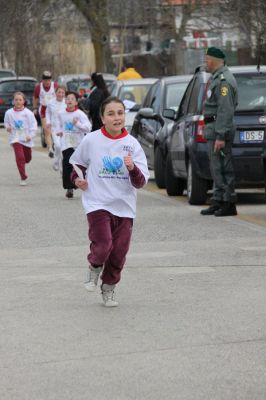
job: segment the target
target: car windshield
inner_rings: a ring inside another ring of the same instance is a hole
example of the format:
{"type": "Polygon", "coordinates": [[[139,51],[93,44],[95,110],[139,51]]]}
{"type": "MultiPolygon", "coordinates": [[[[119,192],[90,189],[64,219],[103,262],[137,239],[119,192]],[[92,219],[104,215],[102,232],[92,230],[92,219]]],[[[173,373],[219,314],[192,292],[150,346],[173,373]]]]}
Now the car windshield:
{"type": "Polygon", "coordinates": [[[10,71],[0,71],[0,78],[14,76],[14,74],[10,71]]]}
{"type": "Polygon", "coordinates": [[[181,100],[184,93],[188,84],[187,82],[181,82],[177,83],[172,83],[167,85],[166,90],[166,97],[165,108],[170,109],[177,111],[181,100]]]}
{"type": "Polygon", "coordinates": [[[12,81],[2,82],[0,84],[0,92],[11,93],[13,93],[17,91],[26,92],[33,92],[35,87],[36,83],[35,81],[19,80],[16,81],[12,81]]]}
{"type": "Polygon", "coordinates": [[[91,81],[88,79],[83,79],[85,80],[79,79],[81,80],[76,79],[78,80],[74,80],[67,82],[67,88],[69,91],[73,91],[78,93],[81,95],[85,94],[83,93],[88,93],[90,90],[91,85],[91,81]]]}
{"type": "Polygon", "coordinates": [[[146,94],[148,90],[151,85],[147,84],[141,85],[132,85],[128,84],[130,85],[123,85],[120,89],[118,96],[122,101],[127,101],[129,105],[131,101],[133,107],[133,103],[136,104],[141,105],[146,94]]]}
{"type": "Polygon", "coordinates": [[[259,107],[266,107],[266,74],[257,74],[253,75],[249,74],[244,75],[240,74],[235,76],[238,87],[238,105],[237,110],[250,110],[259,107]]]}

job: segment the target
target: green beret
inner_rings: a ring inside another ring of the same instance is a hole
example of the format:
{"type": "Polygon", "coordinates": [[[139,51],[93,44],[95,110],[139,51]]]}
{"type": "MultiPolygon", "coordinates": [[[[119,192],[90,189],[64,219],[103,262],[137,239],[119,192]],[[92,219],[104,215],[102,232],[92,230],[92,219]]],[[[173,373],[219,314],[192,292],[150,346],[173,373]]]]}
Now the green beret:
{"type": "Polygon", "coordinates": [[[213,57],[220,59],[225,59],[225,55],[222,50],[218,49],[220,48],[213,47],[209,47],[206,54],[213,57]]]}

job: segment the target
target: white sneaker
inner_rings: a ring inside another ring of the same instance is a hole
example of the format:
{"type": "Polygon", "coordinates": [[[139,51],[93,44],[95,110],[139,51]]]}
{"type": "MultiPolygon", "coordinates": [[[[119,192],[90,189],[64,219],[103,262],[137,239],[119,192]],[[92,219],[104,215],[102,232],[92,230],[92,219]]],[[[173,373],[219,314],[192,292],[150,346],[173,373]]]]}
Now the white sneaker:
{"type": "Polygon", "coordinates": [[[57,171],[59,170],[59,166],[58,163],[53,163],[53,168],[56,172],[57,171]]]}
{"type": "Polygon", "coordinates": [[[26,180],[21,180],[20,182],[20,186],[26,186],[27,184],[26,180]]]}
{"type": "Polygon", "coordinates": [[[85,288],[90,292],[92,292],[96,290],[97,285],[101,271],[102,271],[102,267],[95,268],[90,266],[87,275],[87,281],[85,282],[84,283],[85,288]]]}
{"type": "Polygon", "coordinates": [[[117,307],[119,302],[115,301],[115,294],[114,289],[115,285],[109,285],[104,284],[101,288],[102,288],[102,297],[104,305],[104,306],[109,307],[117,307]],[[109,288],[107,287],[109,286],[109,288]]]}

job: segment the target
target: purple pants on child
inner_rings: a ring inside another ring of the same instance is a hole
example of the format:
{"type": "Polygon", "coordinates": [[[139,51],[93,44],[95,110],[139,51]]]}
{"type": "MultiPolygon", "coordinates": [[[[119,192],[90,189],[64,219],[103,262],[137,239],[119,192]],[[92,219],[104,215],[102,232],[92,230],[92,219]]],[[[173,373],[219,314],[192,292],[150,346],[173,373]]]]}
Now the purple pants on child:
{"type": "Polygon", "coordinates": [[[104,267],[101,278],[104,284],[112,285],[118,283],[121,277],[121,272],[126,260],[126,255],[129,249],[132,232],[133,222],[133,218],[120,217],[116,216],[105,210],[98,210],[87,214],[87,218],[89,225],[89,229],[88,234],[90,242],[90,252],[87,257],[90,264],[95,267],[104,265],[104,267]]]}
{"type": "Polygon", "coordinates": [[[13,143],[13,148],[14,150],[17,167],[22,181],[27,179],[27,175],[25,169],[25,164],[30,162],[32,157],[32,151],[30,147],[25,146],[20,143],[13,143]]]}

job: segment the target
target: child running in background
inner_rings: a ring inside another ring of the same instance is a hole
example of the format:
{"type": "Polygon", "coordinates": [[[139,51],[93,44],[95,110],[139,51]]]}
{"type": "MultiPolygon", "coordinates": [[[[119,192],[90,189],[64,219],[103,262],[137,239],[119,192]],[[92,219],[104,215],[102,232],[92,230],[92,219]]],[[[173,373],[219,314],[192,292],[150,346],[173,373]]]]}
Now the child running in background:
{"type": "Polygon", "coordinates": [[[4,119],[4,125],[9,135],[9,142],[14,150],[17,167],[21,178],[20,185],[25,187],[28,176],[26,175],[25,164],[30,162],[32,158],[32,148],[33,144],[32,137],[36,134],[37,130],[37,123],[34,115],[32,111],[25,107],[26,103],[25,95],[21,92],[16,92],[14,95],[14,107],[6,111],[4,119]]]}
{"type": "Polygon", "coordinates": [[[136,189],[143,187],[148,180],[149,174],[145,155],[138,141],[125,130],[125,108],[123,102],[116,97],[110,97],[103,101],[101,108],[101,116],[103,123],[103,127],[87,135],[70,158],[70,162],[74,167],[72,178],[73,183],[82,190],[82,201],[89,225],[90,252],[88,256],[89,265],[88,277],[84,287],[89,291],[95,291],[101,271],[102,284],[101,289],[103,302],[106,307],[114,307],[118,305],[114,295],[114,290],[121,277],[121,272],[124,266],[131,239],[133,220],[136,215],[136,189]]]}
{"type": "Polygon", "coordinates": [[[62,170],[63,188],[68,190],[66,192],[66,198],[73,198],[73,189],[75,186],[71,181],[70,177],[72,170],[72,165],[68,162],[75,149],[79,144],[87,133],[91,132],[91,124],[88,118],[84,112],[78,109],[78,94],[74,92],[67,92],[66,98],[66,102],[67,108],[58,115],[59,123],[57,135],[61,137],[61,147],[63,159],[62,162],[63,172],[62,170]]]}
{"type": "Polygon", "coordinates": [[[49,102],[46,109],[46,127],[51,130],[54,148],[54,155],[53,168],[57,171],[58,169],[62,170],[62,157],[60,137],[55,133],[59,132],[59,121],[58,117],[59,113],[65,110],[67,106],[65,101],[66,89],[62,86],[58,86],[55,90],[56,98],[49,102]]]}

